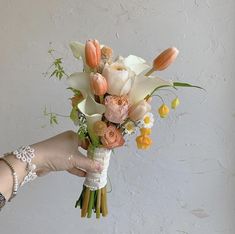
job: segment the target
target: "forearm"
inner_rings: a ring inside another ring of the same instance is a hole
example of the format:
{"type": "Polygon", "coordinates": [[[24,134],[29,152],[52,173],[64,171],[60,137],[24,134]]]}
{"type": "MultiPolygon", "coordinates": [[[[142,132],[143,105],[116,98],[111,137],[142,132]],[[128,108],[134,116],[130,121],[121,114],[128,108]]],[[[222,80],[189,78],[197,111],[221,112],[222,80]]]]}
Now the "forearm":
{"type": "MultiPolygon", "coordinates": [[[[7,164],[4,161],[0,160],[0,191],[5,197],[7,201],[10,197],[12,193],[13,187],[13,178],[11,170],[7,164]]],[[[22,182],[27,173],[26,170],[26,163],[24,163],[16,158],[13,154],[12,154],[4,156],[4,157],[13,167],[17,175],[19,184],[22,182]]]]}

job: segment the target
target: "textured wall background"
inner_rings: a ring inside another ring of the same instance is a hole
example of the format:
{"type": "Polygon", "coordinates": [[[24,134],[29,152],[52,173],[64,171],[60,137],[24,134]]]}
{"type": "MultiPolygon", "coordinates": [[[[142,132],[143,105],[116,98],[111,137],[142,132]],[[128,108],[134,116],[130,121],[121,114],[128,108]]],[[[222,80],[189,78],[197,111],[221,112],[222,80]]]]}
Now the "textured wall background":
{"type": "MultiPolygon", "coordinates": [[[[179,94],[182,104],[167,120],[157,119],[153,134],[154,146],[148,151],[137,151],[133,141],[129,147],[117,150],[112,159],[109,173],[114,191],[108,195],[110,211],[108,218],[97,220],[80,220],[80,211],[73,208],[75,200],[80,192],[83,180],[64,173],[60,173],[41,178],[22,189],[17,198],[0,213],[0,233],[5,234],[52,234],[76,233],[121,234],[155,233],[164,234],[233,234],[235,230],[235,167],[234,150],[235,131],[234,80],[235,2],[231,0],[182,0],[172,1],[148,0],[110,1],[42,0],[38,1],[20,0],[0,0],[0,114],[0,132],[1,153],[11,150],[21,145],[33,143],[73,127],[69,120],[63,118],[57,128],[43,127],[47,121],[42,114],[45,105],[53,107],[53,111],[67,114],[69,110],[67,99],[71,93],[65,94],[65,82],[44,79],[42,73],[46,71],[50,62],[47,52],[50,41],[66,61],[66,67],[69,72],[74,72],[79,64],[73,57],[68,47],[70,40],[84,41],[88,38],[96,38],[112,47],[117,53],[125,56],[132,53],[150,60],[160,51],[173,45],[179,48],[181,52],[175,64],[159,75],[165,78],[180,80],[197,84],[207,88],[207,94],[196,90],[181,90],[179,94]]],[[[160,104],[159,100],[154,100],[155,112],[160,104]]]]}

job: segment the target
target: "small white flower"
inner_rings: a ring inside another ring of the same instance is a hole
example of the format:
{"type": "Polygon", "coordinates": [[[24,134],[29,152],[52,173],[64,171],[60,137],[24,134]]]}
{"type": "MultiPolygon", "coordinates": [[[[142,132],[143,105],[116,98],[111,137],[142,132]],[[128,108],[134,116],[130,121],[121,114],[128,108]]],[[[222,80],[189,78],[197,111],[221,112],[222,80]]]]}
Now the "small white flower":
{"type": "Polygon", "coordinates": [[[128,121],[123,127],[124,127],[124,133],[129,134],[129,135],[133,133],[134,133],[136,128],[134,123],[132,121],[128,121]]]}
{"type": "Polygon", "coordinates": [[[141,127],[146,128],[152,128],[154,121],[154,117],[152,113],[150,112],[149,112],[146,114],[145,115],[141,121],[140,119],[140,123],[141,127]]]}

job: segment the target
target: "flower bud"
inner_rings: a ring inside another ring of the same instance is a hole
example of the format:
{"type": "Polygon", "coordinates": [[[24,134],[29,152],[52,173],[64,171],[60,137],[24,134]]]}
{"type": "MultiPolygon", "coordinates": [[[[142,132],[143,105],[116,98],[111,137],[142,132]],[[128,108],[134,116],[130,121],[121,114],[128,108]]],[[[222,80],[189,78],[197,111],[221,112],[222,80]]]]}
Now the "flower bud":
{"type": "Polygon", "coordinates": [[[107,124],[105,122],[101,121],[96,121],[93,126],[94,133],[98,136],[102,136],[104,135],[107,128],[107,124]]]}
{"type": "Polygon", "coordinates": [[[104,95],[107,91],[107,82],[106,80],[101,74],[97,73],[91,73],[90,76],[90,85],[92,92],[96,95],[100,96],[104,95]]]}
{"type": "Polygon", "coordinates": [[[129,118],[134,121],[137,121],[143,118],[145,114],[151,110],[151,107],[149,103],[145,100],[142,100],[137,103],[131,106],[129,110],[129,118]]]}
{"type": "Polygon", "coordinates": [[[108,59],[112,57],[113,52],[112,48],[104,46],[103,48],[102,46],[101,53],[101,57],[105,59],[108,59]]]}
{"type": "Polygon", "coordinates": [[[176,98],[172,101],[171,106],[172,109],[176,109],[176,108],[180,103],[178,96],[177,98],[176,98]]]}
{"type": "Polygon", "coordinates": [[[171,48],[169,48],[164,51],[159,55],[155,59],[153,62],[153,69],[156,71],[160,71],[166,69],[169,65],[173,63],[177,56],[179,52],[177,48],[173,47],[171,48]]]}
{"type": "Polygon", "coordinates": [[[147,149],[151,146],[152,142],[151,138],[147,135],[141,135],[137,137],[136,140],[137,145],[138,149],[147,149]]]}
{"type": "Polygon", "coordinates": [[[167,105],[163,104],[158,110],[159,114],[161,118],[164,118],[168,116],[170,110],[169,109],[167,105]]]}
{"type": "Polygon", "coordinates": [[[142,128],[140,129],[141,135],[150,135],[151,133],[151,128],[142,128]]]}
{"type": "Polygon", "coordinates": [[[85,56],[87,65],[91,68],[97,68],[99,66],[101,58],[101,51],[99,42],[96,40],[89,40],[86,42],[85,49],[85,56]]]}

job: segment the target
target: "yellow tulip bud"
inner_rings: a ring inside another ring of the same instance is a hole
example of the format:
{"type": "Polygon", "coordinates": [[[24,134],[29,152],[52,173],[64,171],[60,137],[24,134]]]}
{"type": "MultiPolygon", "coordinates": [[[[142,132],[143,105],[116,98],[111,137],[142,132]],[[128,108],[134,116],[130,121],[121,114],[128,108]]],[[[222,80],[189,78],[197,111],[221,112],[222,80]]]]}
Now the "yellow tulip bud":
{"type": "Polygon", "coordinates": [[[160,117],[163,118],[167,117],[170,111],[167,105],[163,104],[158,110],[160,117]]]}
{"type": "Polygon", "coordinates": [[[152,142],[151,138],[147,135],[141,135],[137,137],[136,140],[137,145],[138,149],[148,149],[152,143],[152,142]]]}
{"type": "Polygon", "coordinates": [[[141,135],[150,135],[151,133],[151,128],[142,128],[140,129],[141,135]]]}
{"type": "Polygon", "coordinates": [[[176,109],[176,108],[180,103],[178,96],[177,98],[176,98],[172,101],[171,106],[172,109],[176,109]]]}

